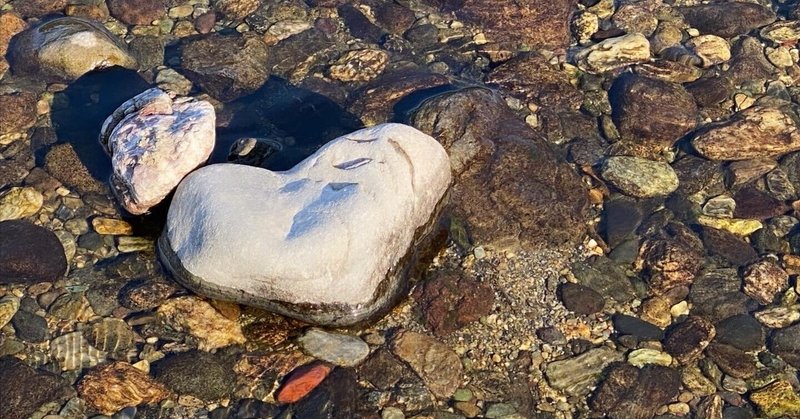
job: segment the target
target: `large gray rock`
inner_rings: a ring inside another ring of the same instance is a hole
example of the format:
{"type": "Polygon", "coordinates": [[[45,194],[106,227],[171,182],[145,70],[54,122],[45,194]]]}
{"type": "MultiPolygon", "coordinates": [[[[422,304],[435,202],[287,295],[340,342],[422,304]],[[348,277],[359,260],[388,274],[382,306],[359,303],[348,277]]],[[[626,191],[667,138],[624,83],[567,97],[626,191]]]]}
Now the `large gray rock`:
{"type": "Polygon", "coordinates": [[[123,207],[132,214],[143,214],[163,200],[178,184],[182,178],[209,158],[215,143],[215,111],[210,103],[189,98],[172,99],[168,94],[154,87],[125,102],[104,122],[100,135],[100,142],[111,156],[113,172],[111,178],[112,189],[123,207]]]}
{"type": "Polygon", "coordinates": [[[125,44],[101,25],[85,19],[73,17],[62,17],[45,22],[18,35],[8,52],[8,56],[13,73],[20,75],[30,75],[39,74],[49,79],[71,81],[93,70],[117,66],[132,69],[137,69],[137,63],[134,57],[129,54],[125,44]]]}
{"type": "Polygon", "coordinates": [[[384,124],[337,138],[289,171],[277,172],[243,165],[223,164],[207,166],[188,175],[177,189],[169,211],[166,227],[158,246],[162,259],[181,283],[204,295],[269,309],[310,322],[335,325],[351,324],[368,318],[389,307],[405,285],[404,273],[407,261],[414,259],[411,252],[433,220],[451,180],[449,160],[443,148],[432,138],[410,127],[398,124],[384,124]]]}

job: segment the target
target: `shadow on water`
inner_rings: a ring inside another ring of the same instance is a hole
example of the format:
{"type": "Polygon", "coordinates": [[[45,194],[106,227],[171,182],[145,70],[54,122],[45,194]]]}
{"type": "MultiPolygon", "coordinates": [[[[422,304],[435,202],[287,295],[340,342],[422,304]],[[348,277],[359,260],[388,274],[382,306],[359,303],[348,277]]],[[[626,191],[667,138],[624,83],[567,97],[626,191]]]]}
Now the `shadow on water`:
{"type": "MultiPolygon", "coordinates": [[[[55,94],[53,101],[52,123],[58,143],[70,143],[82,162],[94,178],[102,182],[107,182],[111,171],[110,160],[103,150],[98,140],[98,136],[103,122],[117,108],[125,101],[149,88],[149,85],[136,71],[115,67],[106,70],[91,72],[74,81],[63,91],[55,94]]],[[[42,163],[44,151],[38,151],[37,162],[42,163]]]]}
{"type": "Polygon", "coordinates": [[[218,117],[217,144],[209,162],[217,163],[226,161],[231,147],[237,139],[244,137],[260,138],[273,142],[280,143],[280,150],[269,157],[261,166],[271,170],[288,170],[313,153],[324,144],[335,138],[363,127],[362,122],[355,116],[327,97],[309,90],[294,86],[279,77],[271,76],[264,86],[256,92],[226,105],[225,109],[218,117]]]}

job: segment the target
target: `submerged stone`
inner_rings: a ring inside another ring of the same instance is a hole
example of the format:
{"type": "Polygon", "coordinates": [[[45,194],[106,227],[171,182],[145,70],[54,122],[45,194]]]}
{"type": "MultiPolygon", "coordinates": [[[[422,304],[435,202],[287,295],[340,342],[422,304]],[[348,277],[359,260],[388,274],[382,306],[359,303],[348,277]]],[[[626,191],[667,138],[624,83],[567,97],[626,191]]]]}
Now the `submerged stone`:
{"type": "Polygon", "coordinates": [[[155,88],[146,91],[125,102],[104,122],[100,135],[100,141],[111,156],[113,171],[110,182],[113,191],[124,208],[132,214],[143,214],[163,200],[187,174],[209,158],[215,143],[215,112],[210,103],[189,98],[173,99],[162,90],[155,88]]]}
{"type": "Polygon", "coordinates": [[[339,137],[289,171],[277,172],[242,165],[222,164],[208,166],[187,176],[178,188],[171,205],[164,234],[158,243],[162,259],[180,282],[199,293],[216,298],[264,308],[306,321],[331,325],[353,324],[389,308],[406,285],[405,272],[415,257],[415,245],[425,234],[450,183],[450,168],[447,154],[435,140],[409,127],[397,124],[386,124],[339,137]]]}
{"type": "Polygon", "coordinates": [[[18,35],[8,53],[12,71],[16,74],[28,76],[38,74],[50,79],[72,81],[93,70],[118,66],[131,69],[137,69],[137,61],[129,54],[126,45],[101,25],[89,20],[73,17],[62,17],[45,22],[18,35]]]}

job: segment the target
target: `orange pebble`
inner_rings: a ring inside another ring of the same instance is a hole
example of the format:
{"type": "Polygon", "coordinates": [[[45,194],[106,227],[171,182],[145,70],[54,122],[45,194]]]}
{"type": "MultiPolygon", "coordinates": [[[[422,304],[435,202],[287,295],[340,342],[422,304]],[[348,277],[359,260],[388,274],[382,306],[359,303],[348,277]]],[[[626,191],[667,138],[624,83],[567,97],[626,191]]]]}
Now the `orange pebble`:
{"type": "Polygon", "coordinates": [[[314,363],[302,366],[296,369],[288,375],[286,380],[278,390],[276,400],[282,404],[289,404],[297,402],[306,396],[324,380],[328,376],[332,369],[330,365],[323,363],[314,363]]]}

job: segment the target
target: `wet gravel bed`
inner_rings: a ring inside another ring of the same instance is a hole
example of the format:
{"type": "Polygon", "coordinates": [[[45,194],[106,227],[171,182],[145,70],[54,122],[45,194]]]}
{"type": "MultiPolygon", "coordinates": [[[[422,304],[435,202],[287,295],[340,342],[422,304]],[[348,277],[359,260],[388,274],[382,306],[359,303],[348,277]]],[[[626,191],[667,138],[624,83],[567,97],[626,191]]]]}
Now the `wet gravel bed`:
{"type": "Polygon", "coordinates": [[[336,0],[0,0],[0,199],[0,419],[9,418],[489,418],[800,418],[800,220],[800,65],[800,3],[788,2],[540,0],[365,0],[353,3],[336,0]],[[405,122],[435,137],[450,152],[454,180],[432,263],[414,272],[408,297],[386,316],[349,329],[321,328],[245,306],[203,298],[179,286],[160,265],[153,247],[164,225],[166,202],[140,217],[123,212],[109,189],[110,162],[97,139],[103,122],[121,103],[151,87],[212,102],[217,114],[217,145],[210,159],[285,171],[338,135],[383,122],[405,122]],[[88,44],[59,42],[77,33],[95,40],[88,44]]]}

